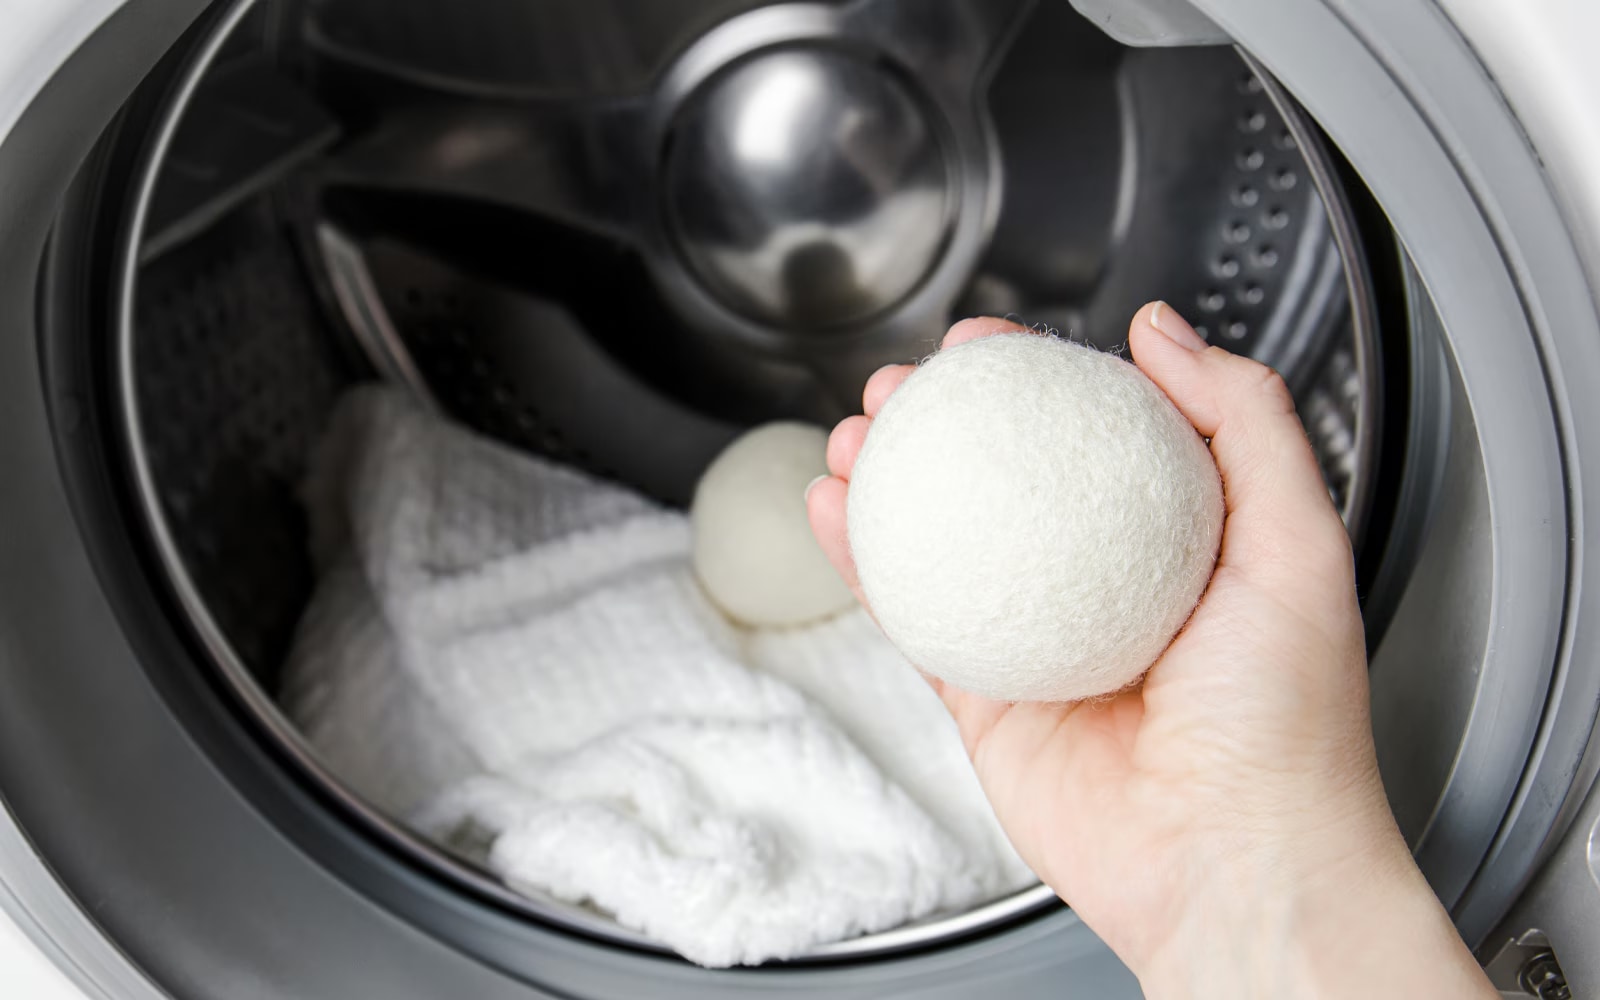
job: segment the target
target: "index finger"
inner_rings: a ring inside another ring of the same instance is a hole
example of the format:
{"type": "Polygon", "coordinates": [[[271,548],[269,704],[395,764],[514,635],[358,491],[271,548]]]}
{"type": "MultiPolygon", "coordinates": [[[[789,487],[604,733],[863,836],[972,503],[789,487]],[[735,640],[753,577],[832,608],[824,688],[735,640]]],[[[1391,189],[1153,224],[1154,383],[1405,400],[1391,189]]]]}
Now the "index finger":
{"type": "Polygon", "coordinates": [[[1003,333],[1036,333],[1033,329],[1015,321],[993,317],[976,317],[959,321],[950,328],[941,342],[941,349],[946,349],[977,339],[1003,333]]]}

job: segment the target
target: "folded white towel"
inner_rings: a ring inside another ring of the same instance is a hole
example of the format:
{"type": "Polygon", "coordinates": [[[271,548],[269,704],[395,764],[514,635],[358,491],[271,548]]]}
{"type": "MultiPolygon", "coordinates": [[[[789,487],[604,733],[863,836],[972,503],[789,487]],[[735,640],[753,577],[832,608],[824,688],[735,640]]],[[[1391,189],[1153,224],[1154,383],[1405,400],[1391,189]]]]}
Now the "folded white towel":
{"type": "Polygon", "coordinates": [[[422,412],[396,392],[366,387],[344,400],[314,461],[306,496],[321,579],[287,667],[281,701],[331,768],[363,795],[442,841],[487,837],[486,864],[517,888],[588,903],[705,965],[754,963],[983,901],[1032,880],[995,824],[942,707],[861,611],[804,630],[744,631],[728,623],[705,598],[691,573],[687,519],[622,489],[482,439],[422,412]]]}

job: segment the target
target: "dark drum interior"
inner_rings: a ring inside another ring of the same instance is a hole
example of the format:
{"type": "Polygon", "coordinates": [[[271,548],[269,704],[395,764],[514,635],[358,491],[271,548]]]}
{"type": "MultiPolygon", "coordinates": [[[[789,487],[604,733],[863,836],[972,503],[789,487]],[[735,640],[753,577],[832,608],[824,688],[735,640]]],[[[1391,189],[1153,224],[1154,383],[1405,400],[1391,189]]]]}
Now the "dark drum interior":
{"type": "MultiPolygon", "coordinates": [[[[298,490],[306,457],[344,388],[381,378],[484,434],[683,507],[707,462],[742,429],[777,418],[829,425],[856,410],[860,384],[880,364],[926,357],[949,322],[973,314],[1004,315],[1115,351],[1137,306],[1158,296],[1176,305],[1211,340],[1283,372],[1370,578],[1389,537],[1412,351],[1406,321],[1381,305],[1400,279],[1391,235],[1318,129],[1271,78],[1234,48],[1133,49],[1117,44],[1065,3],[863,0],[848,4],[764,7],[738,2],[452,3],[448,19],[426,0],[260,0],[196,28],[199,55],[172,60],[141,106],[149,132],[124,128],[124,153],[140,164],[121,258],[130,307],[111,344],[97,344],[103,381],[128,419],[119,460],[152,538],[153,564],[212,672],[267,742],[352,820],[425,869],[535,917],[649,947],[562,904],[527,900],[364,804],[317,764],[270,701],[313,581],[298,490]]],[[[849,945],[840,955],[927,943],[1031,912],[1054,898],[1040,888],[976,913],[849,945]]]]}

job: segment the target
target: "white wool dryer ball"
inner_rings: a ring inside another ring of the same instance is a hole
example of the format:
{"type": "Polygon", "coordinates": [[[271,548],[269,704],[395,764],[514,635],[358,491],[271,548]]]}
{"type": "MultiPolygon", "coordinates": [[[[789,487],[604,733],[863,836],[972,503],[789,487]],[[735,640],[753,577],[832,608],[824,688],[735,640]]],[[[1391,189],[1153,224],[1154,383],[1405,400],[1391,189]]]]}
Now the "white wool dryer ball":
{"type": "Polygon", "coordinates": [[[1205,442],[1160,390],[1133,365],[1111,355],[1051,337],[1021,333],[990,336],[944,350],[922,365],[893,393],[873,423],[852,473],[848,499],[849,540],[864,594],[886,635],[915,665],[963,690],[1005,701],[1070,701],[1112,693],[1136,681],[1164,650],[1200,600],[1215,565],[1225,515],[1219,474],[1205,442]]]}
{"type": "Polygon", "coordinates": [[[710,465],[699,480],[691,506],[694,568],[709,597],[731,618],[745,625],[764,627],[798,626],[837,614],[854,604],[854,597],[828,561],[810,530],[804,498],[807,485],[826,472],[827,433],[811,425],[785,422],[759,426],[736,439],[710,465]]]}

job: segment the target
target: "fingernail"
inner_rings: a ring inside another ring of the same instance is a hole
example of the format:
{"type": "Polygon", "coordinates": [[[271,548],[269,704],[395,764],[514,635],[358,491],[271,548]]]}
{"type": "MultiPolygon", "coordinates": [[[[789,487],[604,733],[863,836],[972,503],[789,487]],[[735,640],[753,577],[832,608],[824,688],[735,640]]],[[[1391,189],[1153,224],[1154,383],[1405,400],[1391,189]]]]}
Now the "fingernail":
{"type": "Polygon", "coordinates": [[[807,484],[804,493],[804,499],[808,502],[810,493],[820,483],[832,477],[829,474],[825,474],[817,477],[807,484]]]}
{"type": "Polygon", "coordinates": [[[1164,302],[1157,302],[1151,312],[1149,321],[1151,325],[1174,342],[1188,350],[1198,352],[1206,350],[1208,345],[1205,340],[1198,335],[1190,324],[1170,306],[1164,302]]]}

